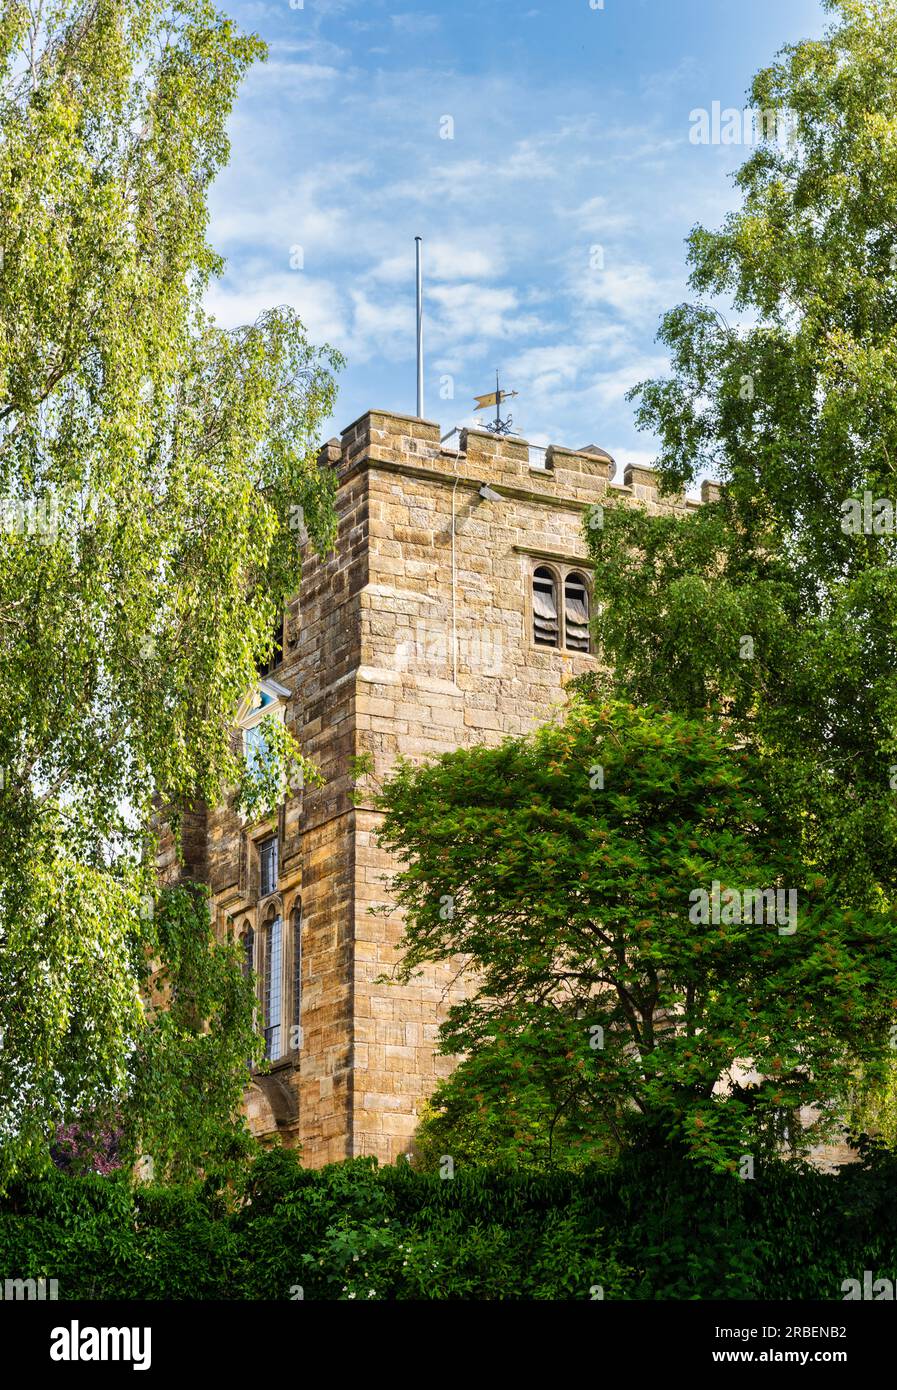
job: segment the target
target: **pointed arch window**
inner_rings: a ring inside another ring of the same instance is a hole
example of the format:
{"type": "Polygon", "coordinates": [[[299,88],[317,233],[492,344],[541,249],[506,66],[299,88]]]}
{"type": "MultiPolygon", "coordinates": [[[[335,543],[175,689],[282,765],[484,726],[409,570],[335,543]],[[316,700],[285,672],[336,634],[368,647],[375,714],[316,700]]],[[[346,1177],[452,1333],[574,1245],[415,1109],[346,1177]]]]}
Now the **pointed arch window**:
{"type": "Polygon", "coordinates": [[[277,1060],[282,1054],[283,958],[283,934],[281,917],[278,912],[268,922],[265,933],[265,967],[264,1000],[266,1056],[268,1060],[277,1060]]]}
{"type": "MultiPolygon", "coordinates": [[[[255,933],[253,927],[247,924],[241,938],[243,953],[242,971],[244,980],[249,980],[252,976],[255,966],[255,933]]],[[[246,1063],[248,1069],[252,1069],[253,1063],[251,1058],[247,1056],[246,1063]]]]}
{"type": "Polygon", "coordinates": [[[244,978],[248,979],[254,968],[255,934],[252,927],[248,926],[243,935],[243,951],[244,955],[243,964],[243,972],[244,978]]]}

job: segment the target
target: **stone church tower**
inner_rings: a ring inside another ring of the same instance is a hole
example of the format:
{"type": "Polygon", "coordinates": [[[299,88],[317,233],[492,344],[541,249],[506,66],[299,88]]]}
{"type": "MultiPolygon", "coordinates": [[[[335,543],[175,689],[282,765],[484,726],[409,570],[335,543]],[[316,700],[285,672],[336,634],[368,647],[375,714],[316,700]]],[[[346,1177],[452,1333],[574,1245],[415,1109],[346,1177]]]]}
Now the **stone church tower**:
{"type": "MultiPolygon", "coordinates": [[[[452,1063],[433,1056],[437,1029],[456,988],[449,964],[407,987],[377,981],[395,962],[401,922],[368,911],[388,899],[389,857],[375,845],[376,816],[353,781],[353,758],[372,754],[377,779],[384,779],[399,756],[423,759],[465,744],[497,742],[548,720],[570,678],[596,666],[589,648],[590,579],[583,524],[597,524],[607,491],[652,508],[692,509],[694,500],[658,501],[653,471],[630,465],[614,484],[615,462],[599,448],[534,450],[524,441],[469,428],[441,439],[437,423],[372,410],[321,451],[321,463],[337,473],[338,540],[330,557],[305,556],[300,596],[285,615],[281,656],[240,712],[241,737],[251,758],[255,727],[270,712],[286,720],[325,781],[290,793],[275,818],[251,824],[227,807],[197,812],[184,822],[183,871],[210,883],[217,930],[235,930],[258,979],[271,1068],[252,1077],[246,1106],[254,1132],[300,1146],[310,1166],[366,1154],[389,1162],[410,1146],[421,1106],[452,1063]]],[[[179,871],[170,842],[159,866],[167,878],[179,871]]]]}

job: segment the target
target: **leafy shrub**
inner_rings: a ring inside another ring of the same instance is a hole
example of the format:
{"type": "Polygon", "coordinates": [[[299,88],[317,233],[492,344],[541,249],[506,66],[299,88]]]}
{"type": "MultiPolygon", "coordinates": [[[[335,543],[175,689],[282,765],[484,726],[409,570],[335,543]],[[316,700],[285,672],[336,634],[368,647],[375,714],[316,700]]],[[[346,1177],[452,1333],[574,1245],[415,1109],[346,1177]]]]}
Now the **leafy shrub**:
{"type": "Polygon", "coordinates": [[[0,1278],[56,1278],[61,1298],[284,1300],[300,1296],[310,1300],[416,1300],[737,1299],[839,1300],[845,1278],[893,1276],[897,1262],[897,1213],[893,1201],[897,1158],[866,1145],[857,1163],[829,1176],[795,1163],[758,1164],[754,1180],[703,1171],[674,1151],[647,1146],[609,1166],[555,1173],[460,1167],[449,1181],[404,1163],[379,1168],[373,1159],[352,1160],[317,1170],[302,1169],[295,1154],[276,1149],[261,1156],[239,1183],[222,1192],[209,1183],[186,1186],[134,1186],[122,1175],[55,1173],[12,1186],[0,1204],[0,1278]]]}

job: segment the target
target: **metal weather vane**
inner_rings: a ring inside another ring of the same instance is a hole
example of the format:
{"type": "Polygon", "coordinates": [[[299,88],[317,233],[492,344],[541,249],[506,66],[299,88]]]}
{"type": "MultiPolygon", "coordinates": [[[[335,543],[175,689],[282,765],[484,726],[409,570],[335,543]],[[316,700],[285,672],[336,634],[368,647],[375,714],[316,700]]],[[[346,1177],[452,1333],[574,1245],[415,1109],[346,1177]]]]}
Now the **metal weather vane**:
{"type": "Polygon", "coordinates": [[[506,435],[510,433],[513,421],[510,415],[503,420],[500,413],[500,408],[503,401],[518,396],[518,391],[502,391],[500,387],[498,370],[496,370],[496,387],[495,392],[473,398],[477,403],[475,407],[476,411],[495,404],[495,419],[486,425],[486,429],[494,433],[506,435]]]}

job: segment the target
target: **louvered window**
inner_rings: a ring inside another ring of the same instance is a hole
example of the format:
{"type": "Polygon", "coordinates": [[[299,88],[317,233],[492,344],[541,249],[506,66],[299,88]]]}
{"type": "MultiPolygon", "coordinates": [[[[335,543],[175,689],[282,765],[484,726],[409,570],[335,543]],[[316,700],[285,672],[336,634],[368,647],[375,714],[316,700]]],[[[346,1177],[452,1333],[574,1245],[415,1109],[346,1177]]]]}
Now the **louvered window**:
{"type": "Polygon", "coordinates": [[[547,567],[541,566],[535,570],[533,578],[533,608],[534,642],[538,645],[553,647],[559,647],[559,626],[556,583],[552,573],[547,567]]]}
{"type": "Polygon", "coordinates": [[[584,652],[590,651],[588,591],[582,575],[572,571],[565,578],[564,591],[565,645],[567,649],[584,652]]]}

